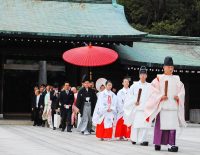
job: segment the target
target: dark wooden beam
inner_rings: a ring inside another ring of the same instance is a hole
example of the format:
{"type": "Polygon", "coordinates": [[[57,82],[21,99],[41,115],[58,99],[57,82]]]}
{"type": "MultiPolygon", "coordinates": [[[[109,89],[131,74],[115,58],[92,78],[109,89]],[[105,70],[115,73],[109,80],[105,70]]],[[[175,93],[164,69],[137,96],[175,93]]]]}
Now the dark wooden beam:
{"type": "MultiPolygon", "coordinates": [[[[5,70],[25,70],[34,71],[38,71],[39,69],[39,64],[4,64],[3,67],[5,70]]],[[[64,66],[58,65],[53,65],[47,64],[47,71],[55,71],[64,72],[65,70],[65,66],[63,65],[64,66]]]]}

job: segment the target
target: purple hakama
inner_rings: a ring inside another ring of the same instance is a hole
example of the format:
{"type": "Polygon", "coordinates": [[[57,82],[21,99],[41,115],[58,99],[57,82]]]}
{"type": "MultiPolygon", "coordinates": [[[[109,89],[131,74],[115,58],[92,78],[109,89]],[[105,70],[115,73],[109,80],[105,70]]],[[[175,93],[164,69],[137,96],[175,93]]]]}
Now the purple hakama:
{"type": "Polygon", "coordinates": [[[167,145],[167,144],[171,145],[175,145],[176,134],[176,130],[161,130],[160,127],[160,114],[158,114],[156,118],[156,121],[154,131],[154,142],[152,142],[156,145],[167,145]]]}

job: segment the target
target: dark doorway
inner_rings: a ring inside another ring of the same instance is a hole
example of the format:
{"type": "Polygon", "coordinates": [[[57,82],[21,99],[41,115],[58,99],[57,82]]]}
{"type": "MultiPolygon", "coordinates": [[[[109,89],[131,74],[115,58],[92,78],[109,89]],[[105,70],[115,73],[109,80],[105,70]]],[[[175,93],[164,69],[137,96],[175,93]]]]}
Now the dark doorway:
{"type": "Polygon", "coordinates": [[[37,84],[38,80],[38,72],[36,71],[27,71],[11,70],[7,70],[5,71],[4,86],[4,101],[3,108],[4,114],[5,116],[10,114],[21,113],[27,113],[27,114],[31,112],[31,97],[33,93],[33,87],[37,84]]]}
{"type": "MultiPolygon", "coordinates": [[[[4,118],[30,118],[32,97],[34,93],[33,90],[34,86],[38,85],[38,81],[39,71],[35,71],[15,70],[5,70],[4,77],[4,97],[3,108],[4,118]]],[[[67,78],[66,77],[66,73],[64,72],[48,72],[48,76],[47,74],[48,80],[48,84],[55,85],[53,84],[58,84],[58,86],[61,86],[67,78]]]]}

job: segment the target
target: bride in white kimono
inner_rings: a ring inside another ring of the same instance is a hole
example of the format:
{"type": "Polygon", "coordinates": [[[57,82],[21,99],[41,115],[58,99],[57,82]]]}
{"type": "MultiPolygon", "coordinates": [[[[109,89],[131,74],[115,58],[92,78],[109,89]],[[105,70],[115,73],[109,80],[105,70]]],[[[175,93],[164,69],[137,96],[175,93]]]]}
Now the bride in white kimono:
{"type": "Polygon", "coordinates": [[[96,136],[97,138],[101,138],[101,140],[107,139],[111,139],[113,136],[113,127],[116,122],[116,114],[117,98],[115,94],[111,91],[112,87],[112,83],[111,81],[107,81],[106,84],[106,88],[104,91],[100,92],[97,102],[94,112],[92,122],[93,120],[93,125],[96,126],[96,136]]]}

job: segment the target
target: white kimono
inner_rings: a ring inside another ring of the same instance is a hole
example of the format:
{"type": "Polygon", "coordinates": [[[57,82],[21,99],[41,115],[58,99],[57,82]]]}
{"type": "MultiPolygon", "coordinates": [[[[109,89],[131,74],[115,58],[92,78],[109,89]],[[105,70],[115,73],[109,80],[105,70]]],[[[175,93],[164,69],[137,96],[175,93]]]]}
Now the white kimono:
{"type": "Polygon", "coordinates": [[[50,92],[47,92],[44,99],[44,108],[43,115],[42,116],[43,120],[47,120],[47,121],[50,126],[51,127],[52,127],[52,123],[51,110],[51,105],[52,101],[50,99],[50,92]]]}
{"type": "Polygon", "coordinates": [[[123,117],[124,120],[124,108],[125,100],[127,100],[127,99],[130,95],[130,88],[126,89],[127,88],[123,88],[119,90],[117,94],[117,100],[118,98],[117,107],[117,120],[118,120],[123,117]]]}
{"type": "Polygon", "coordinates": [[[100,92],[99,96],[98,97],[97,103],[94,111],[92,121],[94,126],[98,125],[96,124],[101,124],[104,119],[104,126],[105,128],[109,128],[113,127],[113,124],[116,123],[116,115],[117,111],[116,110],[117,102],[117,98],[115,94],[111,91],[103,90],[105,91],[100,92]],[[111,103],[109,106],[108,102],[108,98],[110,95],[111,103]],[[112,110],[111,112],[107,112],[107,110],[110,108],[112,110]]]}
{"type": "Polygon", "coordinates": [[[145,119],[145,115],[144,110],[146,103],[147,100],[150,94],[150,90],[151,86],[150,83],[144,82],[146,83],[143,83],[140,81],[136,82],[130,87],[130,95],[129,97],[126,101],[124,107],[124,111],[125,123],[127,126],[131,126],[131,135],[130,137],[133,142],[137,142],[141,143],[147,141],[146,136],[147,138],[147,128],[150,127],[150,123],[146,122],[145,119]],[[143,89],[142,90],[140,98],[139,105],[136,105],[138,94],[139,89],[143,89]]]}
{"type": "Polygon", "coordinates": [[[133,125],[134,128],[144,128],[149,127],[149,122],[148,124],[145,120],[145,117],[144,110],[146,102],[150,94],[150,83],[144,82],[146,83],[141,83],[139,80],[138,82],[134,82],[134,83],[130,88],[130,95],[126,101],[124,107],[124,116],[126,117],[125,120],[126,120],[125,123],[128,127],[129,126],[133,125]],[[135,104],[137,101],[138,96],[138,92],[141,87],[142,91],[139,104],[137,107],[135,104]]]}

